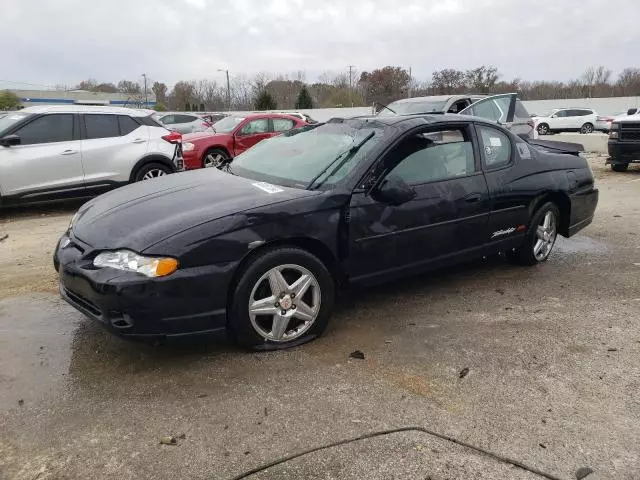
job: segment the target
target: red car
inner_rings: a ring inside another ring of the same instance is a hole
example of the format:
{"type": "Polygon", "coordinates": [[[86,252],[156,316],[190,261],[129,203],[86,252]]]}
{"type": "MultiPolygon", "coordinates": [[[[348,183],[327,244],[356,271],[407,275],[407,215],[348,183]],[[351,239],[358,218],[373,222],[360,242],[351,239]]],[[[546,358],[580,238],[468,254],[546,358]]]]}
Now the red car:
{"type": "Polygon", "coordinates": [[[202,132],[183,135],[183,153],[185,169],[196,169],[206,167],[218,167],[248,149],[262,140],[275,136],[287,131],[307,125],[308,124],[299,118],[282,114],[253,114],[244,116],[238,115],[229,116],[221,120],[214,125],[215,132],[202,132]]]}

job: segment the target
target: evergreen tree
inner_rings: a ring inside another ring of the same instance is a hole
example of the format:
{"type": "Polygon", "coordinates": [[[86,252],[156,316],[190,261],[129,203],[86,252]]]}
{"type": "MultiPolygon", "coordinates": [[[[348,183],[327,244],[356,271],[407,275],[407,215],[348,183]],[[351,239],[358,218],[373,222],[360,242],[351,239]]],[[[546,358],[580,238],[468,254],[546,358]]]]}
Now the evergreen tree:
{"type": "Polygon", "coordinates": [[[313,109],[313,101],[311,96],[306,86],[303,86],[299,94],[295,104],[295,109],[313,109]]]}
{"type": "Polygon", "coordinates": [[[275,100],[271,94],[264,88],[258,95],[255,100],[255,109],[260,111],[263,110],[274,110],[277,108],[277,104],[275,100]]]}

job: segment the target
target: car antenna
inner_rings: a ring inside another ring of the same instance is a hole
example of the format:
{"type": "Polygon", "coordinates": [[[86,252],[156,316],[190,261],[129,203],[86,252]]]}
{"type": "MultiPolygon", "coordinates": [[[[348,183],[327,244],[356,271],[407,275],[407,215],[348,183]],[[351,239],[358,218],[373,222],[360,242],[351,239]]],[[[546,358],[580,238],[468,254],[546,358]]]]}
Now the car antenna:
{"type": "Polygon", "coordinates": [[[386,105],[379,102],[376,102],[376,104],[383,107],[383,109],[386,109],[397,115],[397,112],[392,109],[386,105]]]}

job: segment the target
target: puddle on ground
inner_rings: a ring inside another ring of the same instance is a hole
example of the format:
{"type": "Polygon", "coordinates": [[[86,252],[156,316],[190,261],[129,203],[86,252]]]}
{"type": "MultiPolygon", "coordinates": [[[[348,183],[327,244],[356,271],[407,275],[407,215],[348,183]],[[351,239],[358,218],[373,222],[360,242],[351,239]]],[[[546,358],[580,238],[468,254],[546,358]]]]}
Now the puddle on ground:
{"type": "Polygon", "coordinates": [[[570,254],[580,253],[603,254],[608,253],[608,245],[604,242],[581,235],[577,235],[568,239],[563,237],[558,236],[554,248],[555,252],[570,254]]]}

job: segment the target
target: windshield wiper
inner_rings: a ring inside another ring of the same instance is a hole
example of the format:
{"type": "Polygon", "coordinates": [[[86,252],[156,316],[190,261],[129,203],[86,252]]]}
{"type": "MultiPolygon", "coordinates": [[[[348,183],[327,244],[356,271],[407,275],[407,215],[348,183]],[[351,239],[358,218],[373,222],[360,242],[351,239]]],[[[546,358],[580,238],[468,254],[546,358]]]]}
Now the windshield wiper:
{"type": "MultiPolygon", "coordinates": [[[[392,109],[386,105],[378,102],[375,102],[379,105],[383,107],[383,109],[386,109],[397,115],[397,112],[392,109]]],[[[379,111],[378,114],[380,113],[379,111]]]]}
{"type": "Polygon", "coordinates": [[[318,183],[317,187],[321,186],[324,182],[338,171],[351,157],[354,154],[368,141],[376,134],[373,130],[362,140],[358,144],[354,145],[347,150],[341,153],[332,161],[318,174],[310,181],[306,188],[307,190],[311,190],[315,182],[337,162],[342,158],[342,162],[340,162],[322,182],[318,183]]]}

